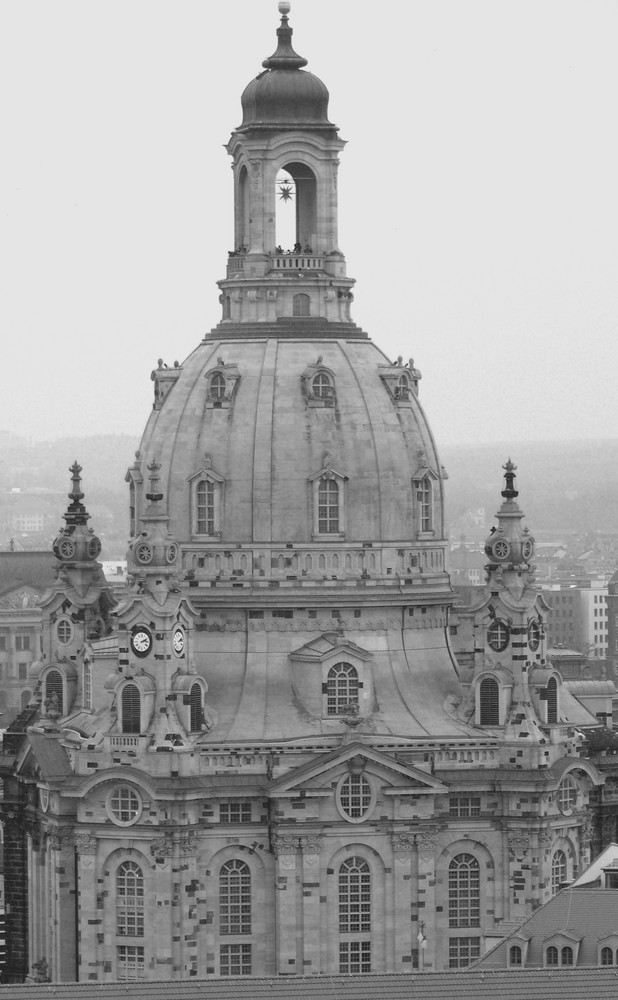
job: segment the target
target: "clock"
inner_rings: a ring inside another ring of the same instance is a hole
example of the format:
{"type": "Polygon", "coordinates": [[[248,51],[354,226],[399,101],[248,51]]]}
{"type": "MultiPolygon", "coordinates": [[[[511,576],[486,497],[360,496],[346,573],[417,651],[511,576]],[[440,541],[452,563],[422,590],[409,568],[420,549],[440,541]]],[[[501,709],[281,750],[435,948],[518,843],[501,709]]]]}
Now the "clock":
{"type": "Polygon", "coordinates": [[[173,649],[176,654],[180,656],[184,653],[185,640],[184,631],[179,627],[174,630],[172,638],[173,649]]]}
{"type": "Polygon", "coordinates": [[[131,638],[131,647],[135,655],[139,657],[144,657],[148,655],[152,647],[152,636],[147,628],[139,626],[134,629],[131,638]]]}

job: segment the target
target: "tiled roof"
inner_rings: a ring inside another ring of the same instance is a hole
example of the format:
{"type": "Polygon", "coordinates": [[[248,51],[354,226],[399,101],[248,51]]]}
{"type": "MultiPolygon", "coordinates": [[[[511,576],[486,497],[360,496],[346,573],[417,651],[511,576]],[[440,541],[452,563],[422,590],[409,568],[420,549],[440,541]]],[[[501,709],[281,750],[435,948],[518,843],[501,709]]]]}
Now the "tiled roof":
{"type": "Polygon", "coordinates": [[[618,995],[618,969],[614,967],[599,968],[468,971],[350,976],[281,977],[265,979],[231,977],[158,982],[54,984],[0,986],[0,1000],[95,1000],[128,1000],[204,1000],[205,996],[212,1000],[454,1000],[534,1000],[542,995],[543,1000],[580,1000],[584,996],[600,1000],[615,1000],[618,995]]]}
{"type": "Polygon", "coordinates": [[[68,755],[64,747],[60,745],[58,739],[49,738],[41,734],[30,732],[29,737],[30,743],[44,778],[49,779],[73,774],[68,755]]]}
{"type": "Polygon", "coordinates": [[[56,575],[55,570],[57,562],[53,552],[49,551],[10,552],[0,552],[0,592],[4,593],[23,584],[28,584],[41,592],[54,583],[56,575]]]}

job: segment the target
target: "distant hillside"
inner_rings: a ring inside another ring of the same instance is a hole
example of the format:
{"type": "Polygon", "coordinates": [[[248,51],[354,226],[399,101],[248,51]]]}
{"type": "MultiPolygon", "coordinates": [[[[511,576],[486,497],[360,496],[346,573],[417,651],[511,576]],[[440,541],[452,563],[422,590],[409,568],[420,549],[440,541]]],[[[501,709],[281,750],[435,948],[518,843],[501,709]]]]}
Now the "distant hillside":
{"type": "MultiPolygon", "coordinates": [[[[501,502],[500,492],[503,487],[503,465],[510,456],[517,466],[517,484],[526,521],[535,532],[618,532],[618,440],[566,443],[546,442],[449,446],[440,449],[440,457],[449,475],[447,485],[447,522],[453,526],[469,510],[484,508],[490,521],[501,502]]],[[[98,435],[35,443],[0,433],[0,490],[41,487],[62,493],[58,512],[59,520],[65,508],[64,499],[70,487],[69,468],[76,458],[81,465],[86,502],[93,510],[100,505],[110,510],[113,524],[105,532],[105,558],[118,558],[123,554],[127,539],[128,493],[124,477],[139,444],[138,439],[127,435],[98,435]]]]}
{"type": "Polygon", "coordinates": [[[510,457],[517,466],[517,486],[520,493],[519,502],[526,515],[526,521],[534,531],[618,532],[618,440],[563,443],[559,442],[449,446],[440,449],[440,457],[449,475],[447,486],[447,519],[453,522],[467,510],[483,507],[492,517],[501,502],[500,492],[503,487],[503,464],[510,457]]]}

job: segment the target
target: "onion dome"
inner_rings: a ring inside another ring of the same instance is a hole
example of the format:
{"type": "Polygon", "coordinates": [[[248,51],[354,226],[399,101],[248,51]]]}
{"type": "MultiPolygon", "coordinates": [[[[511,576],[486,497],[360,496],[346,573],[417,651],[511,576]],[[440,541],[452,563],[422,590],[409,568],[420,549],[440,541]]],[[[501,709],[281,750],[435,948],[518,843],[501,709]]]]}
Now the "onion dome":
{"type": "Polygon", "coordinates": [[[319,78],[301,68],[307,65],[307,60],[297,54],[291,45],[292,30],[289,26],[287,15],[291,4],[282,2],[278,6],[282,15],[281,24],[277,31],[278,45],[275,53],[262,63],[266,70],[248,84],[241,97],[243,120],[239,130],[305,128],[334,130],[335,126],[328,121],[328,90],[319,78]]]}
{"type": "Polygon", "coordinates": [[[84,495],[80,488],[82,467],[76,462],[69,470],[72,474],[72,490],[68,495],[71,502],[63,516],[66,523],[53,543],[53,551],[57,558],[64,564],[95,561],[101,553],[101,542],[92,529],[87,527],[87,522],[90,516],[82,502],[84,495]]]}

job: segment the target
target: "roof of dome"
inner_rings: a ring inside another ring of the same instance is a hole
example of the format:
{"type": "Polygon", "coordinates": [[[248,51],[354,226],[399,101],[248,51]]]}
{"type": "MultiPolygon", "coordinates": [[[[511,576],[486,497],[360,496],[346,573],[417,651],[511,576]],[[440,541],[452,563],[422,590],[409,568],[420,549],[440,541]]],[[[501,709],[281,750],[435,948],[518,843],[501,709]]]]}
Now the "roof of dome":
{"type": "Polygon", "coordinates": [[[276,52],[262,63],[266,70],[248,84],[242,95],[243,121],[238,131],[256,128],[288,128],[292,125],[305,128],[335,129],[334,125],[328,121],[328,90],[319,78],[301,68],[307,64],[307,60],[297,54],[291,44],[292,29],[288,26],[288,17],[283,13],[281,24],[277,31],[278,45],[276,52]]]}
{"type": "Polygon", "coordinates": [[[186,361],[160,409],[153,411],[140,447],[141,468],[155,459],[161,463],[161,488],[165,495],[171,530],[179,543],[191,538],[189,484],[206,467],[225,483],[221,542],[311,542],[314,530],[309,480],[327,467],[345,479],[346,505],[345,540],[374,542],[410,538],[413,501],[412,478],[428,470],[439,480],[440,469],[431,433],[422,408],[413,392],[403,407],[396,402],[388,385],[391,369],[404,375],[406,367],[394,368],[371,340],[307,340],[254,338],[242,341],[204,340],[186,361]],[[321,407],[308,397],[307,385],[318,372],[324,372],[333,382],[334,405],[321,407]],[[232,388],[231,399],[219,407],[209,400],[209,377],[218,370],[232,388]]]}

